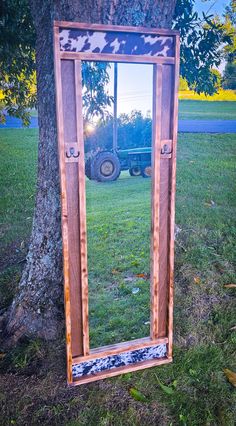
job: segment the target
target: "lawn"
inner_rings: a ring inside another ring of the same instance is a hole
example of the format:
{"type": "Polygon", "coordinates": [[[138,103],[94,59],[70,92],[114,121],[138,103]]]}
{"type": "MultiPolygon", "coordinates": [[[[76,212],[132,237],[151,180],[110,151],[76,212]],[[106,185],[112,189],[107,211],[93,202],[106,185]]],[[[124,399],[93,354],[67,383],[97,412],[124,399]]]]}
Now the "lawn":
{"type": "Polygon", "coordinates": [[[179,100],[179,119],[184,120],[229,120],[236,120],[236,101],[211,101],[211,102],[204,100],[179,100]]]}
{"type": "MultiPolygon", "coordinates": [[[[69,390],[65,384],[64,343],[46,345],[40,341],[24,342],[2,359],[0,383],[1,424],[32,425],[36,424],[77,426],[84,425],[221,425],[234,426],[236,416],[235,390],[225,377],[223,369],[227,368],[236,371],[235,289],[224,288],[225,284],[236,283],[235,259],[236,215],[236,198],[233,186],[236,178],[235,161],[236,148],[234,135],[221,135],[181,134],[178,143],[176,222],[179,231],[176,239],[174,360],[172,364],[118,377],[69,390]],[[145,402],[133,399],[130,388],[136,388],[145,398],[145,402]],[[160,387],[160,381],[169,388],[160,387]]],[[[148,327],[149,292],[148,271],[148,232],[150,216],[150,180],[141,178],[132,178],[124,173],[116,183],[103,184],[87,181],[88,226],[90,278],[90,323],[92,346],[146,334],[148,327]],[[144,272],[147,280],[136,276],[144,272]]],[[[14,296],[21,273],[29,239],[34,202],[37,150],[36,129],[23,130],[1,130],[1,219],[2,255],[0,288],[1,299],[0,311],[4,311],[14,296]]]]}

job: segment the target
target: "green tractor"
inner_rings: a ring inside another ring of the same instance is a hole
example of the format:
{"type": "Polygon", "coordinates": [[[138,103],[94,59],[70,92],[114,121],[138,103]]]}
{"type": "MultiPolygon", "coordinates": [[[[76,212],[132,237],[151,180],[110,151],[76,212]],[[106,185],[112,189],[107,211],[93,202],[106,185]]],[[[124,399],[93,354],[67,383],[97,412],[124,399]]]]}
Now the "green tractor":
{"type": "Polygon", "coordinates": [[[85,167],[85,173],[88,178],[92,180],[96,180],[101,182],[114,181],[120,176],[121,171],[128,170],[131,176],[138,176],[142,175],[145,179],[146,178],[151,176],[151,147],[140,147],[142,148],[127,149],[123,150],[103,151],[97,153],[86,160],[85,167]]]}
{"type": "Polygon", "coordinates": [[[151,176],[151,155],[152,151],[151,147],[145,147],[129,149],[120,149],[118,146],[117,117],[117,87],[118,65],[116,62],[114,65],[114,97],[113,142],[112,150],[107,150],[101,151],[95,154],[91,154],[85,163],[85,173],[88,178],[92,180],[96,180],[102,182],[113,181],[117,180],[120,175],[121,171],[129,170],[130,176],[139,176],[141,175],[146,178],[151,176]]]}

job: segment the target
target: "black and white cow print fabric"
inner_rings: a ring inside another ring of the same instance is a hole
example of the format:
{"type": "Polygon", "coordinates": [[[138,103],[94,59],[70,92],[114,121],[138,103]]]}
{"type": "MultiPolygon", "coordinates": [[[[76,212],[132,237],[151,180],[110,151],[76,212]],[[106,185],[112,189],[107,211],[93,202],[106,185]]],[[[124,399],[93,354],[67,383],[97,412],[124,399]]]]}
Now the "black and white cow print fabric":
{"type": "Polygon", "coordinates": [[[131,364],[136,364],[143,361],[158,359],[163,358],[167,356],[167,349],[166,344],[160,344],[160,345],[139,349],[132,351],[126,352],[116,355],[112,355],[101,358],[91,360],[82,362],[79,364],[74,364],[72,368],[72,374],[74,379],[78,379],[85,376],[91,375],[95,375],[102,372],[116,368],[121,367],[127,366],[131,364]]]}
{"type": "Polygon", "coordinates": [[[70,52],[81,52],[92,53],[111,54],[134,55],[159,56],[166,57],[174,57],[174,39],[170,36],[164,36],[156,34],[127,33],[123,32],[114,32],[110,31],[108,32],[79,29],[66,29],[60,28],[60,50],[70,52]]]}

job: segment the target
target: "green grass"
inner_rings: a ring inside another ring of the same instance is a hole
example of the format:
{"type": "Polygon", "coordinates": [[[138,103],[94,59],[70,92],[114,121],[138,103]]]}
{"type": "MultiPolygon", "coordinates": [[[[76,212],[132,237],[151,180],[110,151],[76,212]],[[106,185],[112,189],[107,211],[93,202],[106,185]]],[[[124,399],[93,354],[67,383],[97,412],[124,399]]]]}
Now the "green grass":
{"type": "Polygon", "coordinates": [[[202,100],[179,100],[179,119],[184,120],[191,119],[191,120],[195,119],[206,120],[236,120],[236,102],[224,101],[216,101],[210,102],[202,100]]]}
{"type": "Polygon", "coordinates": [[[31,227],[34,202],[34,197],[36,177],[37,153],[37,146],[36,131],[33,129],[27,129],[17,130],[9,129],[0,131],[1,166],[0,173],[1,195],[0,213],[1,219],[2,236],[4,245],[13,243],[17,240],[23,242],[31,227]]]}
{"type": "Polygon", "coordinates": [[[149,253],[150,241],[149,237],[150,231],[151,197],[150,192],[150,180],[141,177],[132,179],[126,171],[119,180],[106,185],[91,181],[87,181],[88,243],[88,257],[90,290],[89,294],[91,307],[90,314],[90,334],[92,346],[99,346],[146,336],[149,334],[149,313],[150,309],[149,298],[150,283],[148,279],[150,259],[149,253]],[[138,278],[138,273],[147,275],[146,279],[138,278]],[[134,288],[138,293],[133,294],[134,288]]]}
{"type": "MultiPolygon", "coordinates": [[[[175,303],[174,360],[172,364],[126,375],[70,390],[65,388],[64,347],[59,351],[50,345],[49,352],[45,353],[39,342],[24,345],[6,356],[10,364],[0,380],[0,395],[4,424],[59,424],[71,426],[90,425],[209,425],[234,426],[236,416],[236,404],[235,391],[227,381],[223,372],[224,367],[236,371],[236,331],[231,328],[235,326],[235,289],[225,289],[223,284],[236,283],[235,260],[236,215],[235,178],[235,135],[182,135],[178,142],[176,219],[179,231],[176,241],[175,276],[175,303]],[[129,393],[132,386],[144,394],[148,402],[135,401],[129,393]],[[158,379],[172,391],[168,395],[160,386],[158,379]]],[[[90,283],[90,314],[91,338],[93,346],[143,335],[148,331],[149,281],[135,276],[140,273],[148,274],[148,235],[150,212],[150,181],[140,178],[130,178],[125,172],[117,182],[104,184],[87,181],[90,283]],[[138,293],[132,294],[132,288],[140,288],[138,293]]],[[[1,150],[2,191],[1,210],[3,265],[0,282],[1,310],[8,306],[16,290],[22,267],[21,259],[25,254],[30,234],[34,201],[37,151],[35,130],[0,130],[1,150]]]]}

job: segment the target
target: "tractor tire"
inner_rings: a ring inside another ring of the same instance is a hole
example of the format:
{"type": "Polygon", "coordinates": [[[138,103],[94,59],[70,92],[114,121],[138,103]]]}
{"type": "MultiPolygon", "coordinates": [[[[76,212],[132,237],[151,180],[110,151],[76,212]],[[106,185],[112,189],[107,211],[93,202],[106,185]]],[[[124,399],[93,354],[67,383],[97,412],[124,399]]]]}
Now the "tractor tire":
{"type": "Polygon", "coordinates": [[[143,178],[150,178],[152,174],[152,169],[150,164],[149,166],[147,166],[143,168],[142,169],[141,173],[143,178]]]}
{"type": "Polygon", "coordinates": [[[140,176],[141,174],[141,168],[138,166],[133,166],[135,167],[131,167],[129,170],[130,177],[131,176],[140,176]]]}
{"type": "Polygon", "coordinates": [[[92,168],[94,172],[94,179],[101,182],[114,181],[119,177],[121,170],[120,162],[118,158],[114,153],[107,151],[99,153],[92,162],[92,168]]]}
{"type": "Polygon", "coordinates": [[[92,180],[92,163],[91,158],[88,158],[85,163],[85,175],[86,175],[88,179],[92,180]]]}

